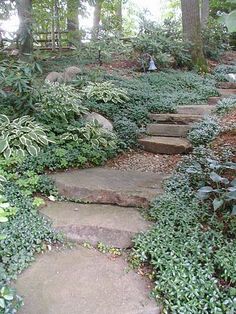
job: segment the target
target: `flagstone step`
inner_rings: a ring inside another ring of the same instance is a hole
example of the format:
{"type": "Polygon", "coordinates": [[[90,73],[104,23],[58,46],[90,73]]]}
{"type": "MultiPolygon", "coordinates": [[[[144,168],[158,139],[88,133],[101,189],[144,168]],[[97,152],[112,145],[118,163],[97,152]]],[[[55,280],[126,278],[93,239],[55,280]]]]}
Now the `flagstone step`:
{"type": "Polygon", "coordinates": [[[224,98],[222,97],[211,97],[209,98],[208,99],[208,104],[209,106],[213,106],[217,105],[218,102],[224,98]]]}
{"type": "Polygon", "coordinates": [[[56,173],[51,176],[55,183],[61,195],[62,195],[72,200],[78,200],[84,202],[103,204],[111,204],[128,207],[147,207],[152,199],[158,194],[162,192],[161,183],[164,177],[163,175],[149,172],[143,173],[132,171],[126,171],[104,168],[92,168],[88,169],[74,170],[66,172],[56,173]]]}
{"type": "Polygon", "coordinates": [[[166,124],[148,124],[147,126],[146,133],[149,135],[153,135],[169,137],[186,137],[186,136],[188,132],[191,128],[192,127],[189,123],[189,125],[184,125],[166,124]]]}
{"type": "Polygon", "coordinates": [[[171,154],[169,155],[176,154],[180,154],[187,153],[191,150],[191,146],[190,142],[186,139],[182,138],[166,137],[149,136],[139,140],[140,145],[142,145],[143,149],[150,152],[154,153],[165,154],[171,154]]]}
{"type": "Polygon", "coordinates": [[[149,119],[154,121],[164,123],[183,124],[187,124],[200,121],[202,119],[202,115],[186,114],[178,114],[172,113],[174,114],[168,113],[166,114],[149,114],[149,119]]]}
{"type": "Polygon", "coordinates": [[[197,115],[202,115],[202,116],[206,115],[210,113],[214,110],[214,106],[210,105],[185,105],[183,106],[178,106],[177,111],[178,114],[182,114],[197,115]]]}
{"type": "Polygon", "coordinates": [[[232,89],[236,90],[236,82],[220,82],[219,84],[218,82],[218,87],[221,89],[232,89]]]}
{"type": "Polygon", "coordinates": [[[99,241],[109,246],[120,248],[128,248],[132,246],[132,238],[138,233],[146,231],[151,227],[151,223],[149,223],[144,219],[136,208],[129,208],[111,205],[95,204],[80,204],[72,202],[47,202],[47,205],[41,209],[41,212],[53,221],[53,226],[56,230],[61,231],[65,234],[68,239],[79,242],[79,243],[88,242],[95,246],[99,241]]]}
{"type": "Polygon", "coordinates": [[[236,96],[236,89],[218,89],[219,94],[223,97],[226,98],[234,96],[236,96]]]}
{"type": "Polygon", "coordinates": [[[150,282],[143,276],[141,276],[131,270],[127,271],[129,266],[123,257],[112,258],[93,249],[78,247],[78,248],[53,251],[38,255],[36,261],[18,277],[16,284],[17,292],[24,298],[24,306],[19,310],[19,314],[122,314],[161,314],[161,309],[154,299],[149,298],[150,288],[150,282]]]}

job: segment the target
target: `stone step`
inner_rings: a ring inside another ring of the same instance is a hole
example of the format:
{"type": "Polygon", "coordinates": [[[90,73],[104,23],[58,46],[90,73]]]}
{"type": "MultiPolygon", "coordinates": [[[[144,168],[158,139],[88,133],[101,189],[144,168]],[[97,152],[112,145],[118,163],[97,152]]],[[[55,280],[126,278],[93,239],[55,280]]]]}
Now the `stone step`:
{"type": "Polygon", "coordinates": [[[166,123],[181,124],[187,124],[200,121],[202,119],[202,115],[181,114],[174,114],[168,113],[166,114],[150,114],[148,115],[149,119],[158,122],[166,123]]]}
{"type": "Polygon", "coordinates": [[[208,99],[208,104],[209,106],[213,106],[217,105],[218,102],[224,98],[222,97],[211,97],[209,98],[208,99]]]}
{"type": "Polygon", "coordinates": [[[188,132],[191,128],[191,125],[183,125],[165,124],[148,124],[147,126],[146,133],[149,135],[153,135],[171,137],[186,137],[186,136],[188,132]]]}
{"type": "Polygon", "coordinates": [[[162,192],[161,183],[164,177],[163,175],[149,172],[145,173],[130,171],[125,171],[103,168],[89,168],[91,169],[74,170],[61,173],[56,173],[50,176],[54,179],[60,194],[72,200],[78,200],[84,202],[103,204],[111,204],[128,207],[147,207],[152,199],[158,194],[162,192]]]}
{"type": "Polygon", "coordinates": [[[135,234],[148,230],[151,226],[141,215],[139,211],[135,208],[128,208],[111,205],[95,204],[81,204],[70,202],[48,202],[46,207],[42,208],[41,212],[52,220],[55,229],[64,233],[68,239],[79,242],[79,243],[88,242],[95,246],[99,242],[105,243],[106,245],[121,248],[128,248],[132,246],[132,238],[134,238],[135,234]]]}
{"type": "Polygon", "coordinates": [[[151,136],[140,139],[139,142],[143,147],[144,150],[154,153],[165,154],[171,154],[169,155],[176,154],[180,154],[187,153],[192,150],[191,149],[191,145],[189,141],[186,139],[182,138],[164,137],[151,136]]]}
{"type": "Polygon", "coordinates": [[[178,114],[182,114],[197,115],[201,115],[203,116],[209,114],[214,108],[214,106],[210,105],[187,105],[183,106],[178,106],[177,111],[178,114]]]}
{"type": "Polygon", "coordinates": [[[232,89],[236,90],[236,82],[220,82],[219,84],[218,82],[218,87],[221,89],[232,89]]]}
{"type": "Polygon", "coordinates": [[[226,98],[228,98],[232,96],[236,96],[236,89],[218,89],[219,94],[223,97],[226,98]]]}
{"type": "Polygon", "coordinates": [[[149,286],[150,282],[142,276],[131,270],[127,271],[129,266],[123,257],[117,258],[113,258],[92,249],[80,247],[72,249],[56,250],[39,255],[34,263],[19,276],[16,285],[17,292],[24,298],[24,306],[16,313],[23,314],[130,314],[161,314],[161,308],[157,305],[155,300],[149,297],[150,290],[149,286]]]}

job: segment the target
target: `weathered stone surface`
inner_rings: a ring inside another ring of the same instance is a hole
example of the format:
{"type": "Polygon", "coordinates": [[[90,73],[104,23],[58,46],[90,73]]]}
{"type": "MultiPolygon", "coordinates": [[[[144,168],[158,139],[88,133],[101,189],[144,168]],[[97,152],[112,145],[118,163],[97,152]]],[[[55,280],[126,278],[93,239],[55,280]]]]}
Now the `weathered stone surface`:
{"type": "Polygon", "coordinates": [[[191,150],[191,146],[190,142],[186,139],[180,138],[166,137],[162,137],[150,136],[139,140],[139,143],[143,146],[144,150],[155,153],[164,154],[180,154],[189,152],[191,150]]]}
{"type": "Polygon", "coordinates": [[[151,173],[143,173],[132,171],[124,171],[102,168],[92,168],[90,169],[76,170],[60,173],[53,174],[52,176],[61,194],[72,199],[78,199],[87,202],[103,204],[114,204],[122,206],[139,207],[146,207],[151,199],[161,192],[161,182],[163,178],[163,175],[151,173]]]}
{"type": "Polygon", "coordinates": [[[150,135],[164,136],[169,137],[186,137],[186,136],[188,132],[191,128],[191,125],[184,125],[166,124],[148,124],[147,127],[147,131],[146,133],[150,135]]]}
{"type": "Polygon", "coordinates": [[[45,81],[53,82],[57,82],[62,83],[63,81],[63,77],[62,73],[56,72],[50,72],[45,79],[45,81]]]}
{"type": "Polygon", "coordinates": [[[210,106],[214,106],[223,98],[219,97],[211,97],[209,98],[208,99],[208,105],[210,106]]]}
{"type": "Polygon", "coordinates": [[[148,289],[149,282],[132,271],[127,272],[127,263],[121,258],[112,259],[105,255],[93,250],[82,248],[50,252],[39,256],[32,266],[25,271],[19,277],[17,281],[16,286],[18,293],[23,296],[25,304],[18,314],[122,314],[160,314],[161,311],[156,304],[155,301],[148,298],[149,288],[148,289]]]}
{"type": "Polygon", "coordinates": [[[65,82],[69,82],[75,79],[78,74],[81,74],[81,69],[75,66],[71,66],[71,67],[66,68],[63,73],[63,78],[65,82]]]}
{"type": "Polygon", "coordinates": [[[144,219],[136,208],[126,208],[112,205],[92,204],[81,204],[70,202],[48,202],[46,207],[42,208],[41,212],[52,220],[54,227],[58,230],[62,231],[70,240],[74,240],[80,243],[87,241],[95,246],[98,242],[102,242],[107,245],[122,248],[127,248],[132,246],[132,239],[136,233],[145,231],[152,225],[144,219]]]}
{"type": "Polygon", "coordinates": [[[93,113],[86,114],[84,117],[85,120],[90,122],[91,121],[95,121],[95,120],[100,124],[101,124],[103,128],[111,132],[113,131],[113,126],[111,122],[107,119],[101,115],[95,112],[91,112],[93,113]]]}
{"type": "Polygon", "coordinates": [[[186,106],[179,106],[177,109],[177,113],[180,114],[201,115],[205,115],[210,113],[214,108],[214,106],[206,105],[188,105],[186,106]]]}
{"type": "Polygon", "coordinates": [[[165,123],[182,124],[187,124],[200,121],[202,119],[202,115],[198,115],[182,114],[168,113],[166,114],[149,114],[149,119],[152,120],[159,122],[165,123]]]}
{"type": "Polygon", "coordinates": [[[218,89],[218,91],[222,97],[223,96],[225,98],[226,98],[236,95],[236,89],[218,89]]]}
{"type": "Polygon", "coordinates": [[[236,89],[236,82],[222,82],[218,84],[219,88],[222,89],[236,89]]]}

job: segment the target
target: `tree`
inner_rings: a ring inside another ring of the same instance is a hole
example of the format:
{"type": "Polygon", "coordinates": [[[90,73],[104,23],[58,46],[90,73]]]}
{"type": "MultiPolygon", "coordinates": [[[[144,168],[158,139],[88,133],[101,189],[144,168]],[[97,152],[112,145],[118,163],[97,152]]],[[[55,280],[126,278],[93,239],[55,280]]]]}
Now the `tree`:
{"type": "Polygon", "coordinates": [[[16,3],[18,15],[20,23],[18,33],[18,39],[20,51],[21,56],[22,55],[27,54],[31,54],[33,50],[32,29],[32,0],[18,0],[16,3]]]}
{"type": "Polygon", "coordinates": [[[201,0],[201,23],[202,27],[206,26],[209,16],[210,10],[209,4],[209,0],[201,0]]]}
{"type": "Polygon", "coordinates": [[[123,21],[122,12],[122,0],[118,0],[117,2],[116,9],[117,27],[118,30],[121,34],[122,32],[122,19],[123,21]]]}
{"type": "Polygon", "coordinates": [[[77,31],[79,28],[79,20],[78,15],[79,17],[79,11],[80,1],[78,0],[67,0],[67,30],[71,32],[77,31]]]}
{"type": "Polygon", "coordinates": [[[103,0],[96,0],[95,5],[93,21],[93,36],[96,37],[98,36],[98,32],[101,19],[101,13],[103,0]]]}
{"type": "Polygon", "coordinates": [[[192,58],[193,63],[199,67],[200,68],[206,68],[207,63],[203,52],[203,44],[201,34],[200,10],[199,0],[181,0],[182,16],[183,33],[186,40],[190,41],[192,44],[191,52],[192,58]]]}

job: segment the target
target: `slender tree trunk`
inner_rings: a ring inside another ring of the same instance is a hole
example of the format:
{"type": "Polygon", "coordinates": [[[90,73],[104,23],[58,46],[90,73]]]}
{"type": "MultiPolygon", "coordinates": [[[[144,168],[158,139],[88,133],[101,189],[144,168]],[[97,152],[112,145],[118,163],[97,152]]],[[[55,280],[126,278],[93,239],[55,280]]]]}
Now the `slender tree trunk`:
{"type": "Polygon", "coordinates": [[[57,43],[59,51],[60,53],[61,51],[61,37],[60,26],[59,13],[58,0],[55,0],[54,9],[55,7],[55,15],[56,25],[57,39],[57,43]]]}
{"type": "Polygon", "coordinates": [[[78,0],[67,0],[67,29],[69,32],[73,32],[78,30],[79,28],[79,17],[78,19],[79,13],[79,7],[80,1],[78,0]]]}
{"type": "Polygon", "coordinates": [[[210,10],[209,4],[209,0],[201,0],[201,23],[202,27],[206,26],[209,16],[210,10]]]}
{"type": "Polygon", "coordinates": [[[102,4],[103,0],[96,0],[95,9],[94,9],[93,26],[93,37],[97,38],[99,31],[99,26],[101,19],[101,14],[102,4]]]}
{"type": "Polygon", "coordinates": [[[123,31],[122,26],[123,26],[122,23],[123,16],[122,15],[122,0],[118,0],[116,12],[117,20],[117,28],[120,33],[121,35],[122,33],[122,29],[123,31]]]}
{"type": "Polygon", "coordinates": [[[18,33],[18,38],[20,53],[20,55],[29,54],[31,54],[33,51],[32,29],[32,0],[20,0],[16,2],[17,6],[17,10],[20,23],[18,33]]]}
{"type": "Polygon", "coordinates": [[[192,56],[193,63],[199,67],[200,68],[206,68],[207,63],[203,52],[203,44],[201,34],[200,10],[199,0],[181,0],[182,16],[183,32],[185,39],[191,42],[192,44],[191,52],[192,56]]]}
{"type": "Polygon", "coordinates": [[[55,51],[55,7],[53,2],[51,10],[52,12],[52,18],[51,33],[51,39],[52,47],[52,51],[55,51]]]}

